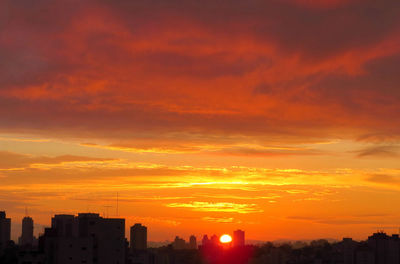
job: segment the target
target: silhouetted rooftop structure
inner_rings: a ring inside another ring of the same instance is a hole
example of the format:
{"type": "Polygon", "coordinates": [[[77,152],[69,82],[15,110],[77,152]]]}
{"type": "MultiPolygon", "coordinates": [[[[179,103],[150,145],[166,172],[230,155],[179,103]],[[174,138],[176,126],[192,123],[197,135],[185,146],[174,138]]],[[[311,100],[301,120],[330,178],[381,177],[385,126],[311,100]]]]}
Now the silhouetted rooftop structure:
{"type": "Polygon", "coordinates": [[[143,250],[147,249],[147,227],[139,223],[136,223],[131,227],[130,232],[130,246],[132,251],[135,250],[143,250]]]}
{"type": "Polygon", "coordinates": [[[77,216],[71,215],[55,215],[52,220],[52,229],[45,229],[44,240],[44,249],[46,256],[53,264],[76,263],[96,263],[100,264],[117,263],[121,264],[125,263],[126,258],[125,253],[126,244],[125,233],[125,220],[117,218],[115,219],[99,217],[99,214],[89,213],[81,213],[77,216]]]}
{"type": "Polygon", "coordinates": [[[235,232],[234,230],[233,237],[233,245],[234,247],[243,246],[245,245],[245,232],[241,230],[236,230],[235,232]]]}
{"type": "Polygon", "coordinates": [[[189,248],[192,249],[197,249],[197,240],[195,236],[193,235],[191,235],[189,239],[189,248]]]}
{"type": "Polygon", "coordinates": [[[3,253],[7,245],[8,241],[10,241],[11,231],[11,219],[6,217],[6,212],[4,211],[0,211],[0,255],[3,253]]]}
{"type": "Polygon", "coordinates": [[[32,247],[34,240],[33,231],[34,233],[34,222],[32,218],[28,216],[27,216],[22,219],[22,231],[21,236],[19,239],[19,245],[27,247],[32,247]]]}

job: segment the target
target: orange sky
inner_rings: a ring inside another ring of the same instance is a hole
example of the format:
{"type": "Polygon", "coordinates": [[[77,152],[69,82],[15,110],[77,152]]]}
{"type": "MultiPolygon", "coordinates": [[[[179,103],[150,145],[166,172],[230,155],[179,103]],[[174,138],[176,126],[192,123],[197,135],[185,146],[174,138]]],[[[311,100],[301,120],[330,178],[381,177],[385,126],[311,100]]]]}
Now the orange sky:
{"type": "Polygon", "coordinates": [[[119,216],[127,218],[127,227],[138,221],[148,226],[150,240],[157,241],[195,235],[230,232],[238,228],[246,230],[246,238],[261,240],[353,237],[360,240],[378,229],[397,233],[400,213],[395,206],[400,200],[400,73],[400,6],[397,0],[325,0],[289,0],[153,1],[57,0],[19,1],[7,0],[0,3],[0,205],[13,219],[13,238],[19,235],[20,221],[27,206],[37,225],[37,233],[49,224],[51,215],[58,213],[98,212],[114,218],[116,211],[116,195],[119,194],[119,216]]]}

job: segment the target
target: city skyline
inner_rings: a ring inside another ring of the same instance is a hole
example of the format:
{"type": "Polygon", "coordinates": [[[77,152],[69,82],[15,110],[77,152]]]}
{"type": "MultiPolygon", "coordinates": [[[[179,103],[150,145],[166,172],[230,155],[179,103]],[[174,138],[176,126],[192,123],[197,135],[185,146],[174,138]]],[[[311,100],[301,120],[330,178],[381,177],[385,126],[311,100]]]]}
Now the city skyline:
{"type": "Polygon", "coordinates": [[[126,224],[124,218],[105,218],[95,213],[80,213],[76,215],[60,214],[54,215],[51,219],[51,227],[46,227],[43,233],[37,239],[33,237],[33,219],[27,216],[23,218],[22,234],[18,244],[10,240],[11,219],[7,215],[5,211],[0,211],[0,262],[6,264],[68,264],[75,263],[98,264],[205,264],[233,264],[260,263],[277,264],[300,263],[373,264],[398,264],[400,260],[400,234],[389,235],[381,231],[371,234],[366,240],[356,241],[346,236],[340,241],[330,241],[323,239],[308,241],[289,241],[276,243],[266,242],[256,245],[249,243],[245,244],[245,230],[234,230],[231,236],[226,233],[220,236],[205,234],[201,240],[201,244],[197,244],[197,236],[191,235],[188,241],[176,235],[173,242],[166,245],[151,246],[147,242],[147,227],[137,223],[130,227],[130,244],[125,236],[126,224]]]}
{"type": "MultiPolygon", "coordinates": [[[[130,225],[126,223],[125,237],[129,242],[130,250],[145,250],[149,245],[157,247],[175,243],[174,242],[174,237],[187,242],[189,249],[192,237],[194,238],[195,244],[204,245],[204,238],[205,238],[212,242],[214,236],[218,237],[218,244],[221,236],[226,235],[230,235],[232,240],[231,243],[234,246],[247,244],[252,245],[261,245],[268,242],[280,243],[305,242],[309,242],[313,240],[326,239],[329,241],[340,241],[341,239],[345,239],[349,236],[337,237],[338,238],[325,237],[294,239],[289,237],[272,240],[257,240],[249,238],[244,239],[244,231],[240,229],[225,230],[220,230],[217,232],[206,231],[202,233],[194,234],[193,232],[183,237],[181,233],[171,234],[170,239],[160,240],[148,240],[148,226],[136,222],[130,225]],[[142,242],[136,242],[131,239],[133,234],[142,242]],[[135,229],[140,231],[131,231],[135,229]]],[[[105,213],[102,214],[93,212],[83,212],[72,214],[61,213],[50,216],[48,225],[40,225],[34,224],[34,219],[27,214],[22,219],[22,225],[11,218],[7,213],[7,219],[10,219],[10,238],[18,245],[23,246],[22,233],[24,230],[24,222],[28,221],[28,227],[25,227],[25,232],[33,234],[32,238],[28,238],[28,241],[37,241],[38,237],[43,236],[46,228],[48,228],[53,225],[52,219],[58,216],[76,216],[88,214],[89,215],[96,215],[104,219],[124,219],[124,223],[126,218],[115,216],[110,216],[105,213]],[[30,230],[32,226],[34,230],[30,230]]],[[[400,227],[392,227],[388,229],[378,229],[373,231],[377,233],[390,233],[394,235],[400,235],[400,227]]],[[[368,238],[370,235],[369,233],[367,237],[361,238],[356,238],[355,241],[362,241],[368,238]]]]}
{"type": "MultiPolygon", "coordinates": [[[[56,214],[51,217],[51,225],[46,226],[41,230],[36,232],[37,236],[35,236],[34,227],[34,222],[33,218],[27,215],[23,218],[19,237],[16,242],[12,237],[11,232],[13,224],[12,219],[8,216],[6,211],[0,211],[0,233],[2,240],[2,247],[8,240],[12,240],[18,245],[29,250],[37,246],[39,237],[46,236],[46,229],[53,229],[57,230],[58,235],[70,237],[72,233],[77,232],[72,226],[74,225],[74,221],[78,221],[82,217],[86,217],[105,220],[106,221],[123,221],[125,227],[125,219],[120,217],[109,218],[96,213],[83,212],[75,214],[56,214]],[[65,227],[70,223],[71,227],[65,227]]],[[[130,241],[129,246],[130,251],[143,251],[147,249],[152,241],[148,241],[148,228],[140,223],[135,223],[129,228],[123,228],[127,231],[124,232],[125,238],[130,241]],[[125,235],[129,233],[129,237],[125,235]]],[[[217,241],[208,241],[205,243],[225,243],[220,238],[224,236],[231,236],[230,238],[229,245],[233,247],[240,247],[245,245],[245,231],[237,229],[229,233],[223,233],[213,234],[212,237],[217,235],[218,239],[217,241]]],[[[204,241],[198,244],[196,235],[190,235],[187,240],[178,236],[175,237],[175,241],[184,242],[180,249],[197,249],[197,245],[204,245],[204,241]]],[[[202,234],[203,238],[208,236],[208,234],[202,234]]],[[[168,243],[174,245],[174,241],[169,241],[168,243]]]]}
{"type": "MultiPolygon", "coordinates": [[[[245,230],[247,239],[264,241],[351,237],[360,241],[380,229],[396,234],[400,225],[400,211],[394,206],[400,202],[400,0],[201,0],[151,0],[84,0],[1,0],[0,5],[0,205],[14,221],[13,228],[20,224],[27,208],[37,231],[50,224],[50,217],[59,213],[97,212],[106,217],[123,216],[128,227],[137,222],[149,227],[149,241],[161,241],[222,231],[245,230]]],[[[17,241],[19,236],[14,229],[11,236],[17,241]]]]}

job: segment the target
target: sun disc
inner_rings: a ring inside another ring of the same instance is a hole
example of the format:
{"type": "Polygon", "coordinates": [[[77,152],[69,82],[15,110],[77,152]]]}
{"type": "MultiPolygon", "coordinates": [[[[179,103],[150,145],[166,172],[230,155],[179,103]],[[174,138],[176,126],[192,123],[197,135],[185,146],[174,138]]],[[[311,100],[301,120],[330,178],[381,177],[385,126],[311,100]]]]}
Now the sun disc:
{"type": "Polygon", "coordinates": [[[220,238],[220,242],[223,243],[230,243],[232,241],[232,237],[230,235],[226,234],[222,235],[220,238]]]}

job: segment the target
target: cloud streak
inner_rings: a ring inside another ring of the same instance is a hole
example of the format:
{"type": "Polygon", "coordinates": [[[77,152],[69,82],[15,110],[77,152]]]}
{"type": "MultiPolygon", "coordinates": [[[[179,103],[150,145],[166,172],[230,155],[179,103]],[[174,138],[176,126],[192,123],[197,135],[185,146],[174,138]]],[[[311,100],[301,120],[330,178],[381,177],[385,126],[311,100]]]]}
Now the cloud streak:
{"type": "Polygon", "coordinates": [[[195,211],[208,212],[216,212],[237,213],[241,214],[256,213],[260,213],[264,210],[258,209],[256,204],[240,204],[225,202],[216,203],[204,202],[193,202],[191,203],[172,203],[166,204],[167,207],[178,208],[188,208],[195,211]]]}
{"type": "Polygon", "coordinates": [[[395,145],[377,145],[379,146],[374,146],[363,149],[356,152],[358,157],[362,158],[363,157],[372,157],[376,156],[381,157],[397,157],[399,154],[400,147],[399,147],[395,145]]]}
{"type": "Polygon", "coordinates": [[[69,155],[66,155],[54,157],[45,157],[47,156],[36,157],[28,155],[9,152],[4,151],[0,151],[0,170],[23,170],[29,168],[39,168],[53,167],[58,166],[65,167],[69,165],[82,166],[93,167],[95,163],[102,164],[117,161],[114,159],[110,159],[89,157],[69,155]]]}

